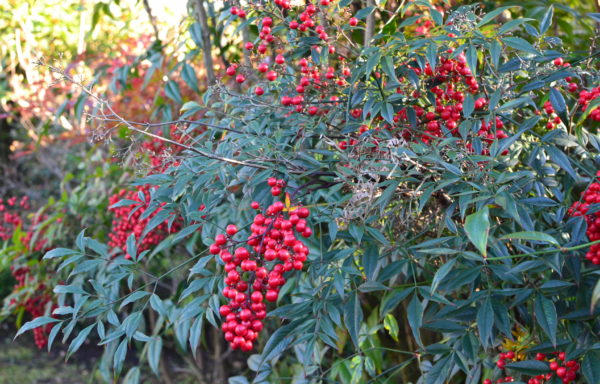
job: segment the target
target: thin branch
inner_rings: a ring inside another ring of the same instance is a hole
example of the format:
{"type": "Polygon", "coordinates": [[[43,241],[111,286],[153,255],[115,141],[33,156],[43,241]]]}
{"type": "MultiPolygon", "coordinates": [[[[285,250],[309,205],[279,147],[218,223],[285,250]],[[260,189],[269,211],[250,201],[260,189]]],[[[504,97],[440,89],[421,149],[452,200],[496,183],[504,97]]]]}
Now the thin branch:
{"type": "Polygon", "coordinates": [[[148,0],[143,0],[144,7],[146,12],[148,16],[154,32],[156,41],[159,41],[159,34],[156,17],[153,14],[148,0]]]}
{"type": "Polygon", "coordinates": [[[138,128],[122,117],[113,109],[106,99],[101,98],[80,82],[76,80],[59,68],[44,63],[41,60],[36,63],[38,65],[47,67],[51,72],[58,74],[65,80],[79,87],[86,94],[97,102],[102,112],[105,108],[110,112],[110,116],[112,116],[127,127],[130,130],[159,140],[190,151],[204,157],[224,162],[235,165],[245,166],[260,169],[270,169],[270,167],[261,164],[251,163],[220,156],[215,154],[203,151],[193,147],[178,142],[139,128],[138,128]]]}

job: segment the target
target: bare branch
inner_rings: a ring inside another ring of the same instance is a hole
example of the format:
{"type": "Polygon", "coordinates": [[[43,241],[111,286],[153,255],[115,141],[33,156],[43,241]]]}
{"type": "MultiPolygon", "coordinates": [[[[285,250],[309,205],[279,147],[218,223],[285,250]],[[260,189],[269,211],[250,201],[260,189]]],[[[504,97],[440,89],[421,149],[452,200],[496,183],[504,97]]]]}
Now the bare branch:
{"type": "Polygon", "coordinates": [[[115,112],[107,100],[100,97],[94,93],[89,88],[66,73],[61,69],[44,63],[39,60],[36,64],[40,66],[45,66],[52,72],[58,74],[65,80],[79,87],[83,92],[96,101],[102,112],[105,108],[110,112],[110,116],[114,117],[119,122],[126,126],[130,130],[159,140],[179,147],[204,157],[225,162],[230,164],[250,167],[260,169],[269,169],[270,167],[260,164],[246,162],[233,159],[206,152],[179,142],[175,141],[145,130],[138,128],[115,112]]]}

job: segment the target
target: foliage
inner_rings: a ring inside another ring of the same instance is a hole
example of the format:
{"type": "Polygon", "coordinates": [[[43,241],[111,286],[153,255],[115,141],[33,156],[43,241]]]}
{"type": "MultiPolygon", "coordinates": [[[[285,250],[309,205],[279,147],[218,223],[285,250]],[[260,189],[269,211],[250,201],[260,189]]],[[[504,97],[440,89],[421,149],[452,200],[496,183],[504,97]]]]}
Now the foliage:
{"type": "MultiPolygon", "coordinates": [[[[139,382],[140,366],[146,365],[157,375],[168,375],[163,364],[166,351],[175,350],[215,368],[198,374],[203,380],[231,382],[366,382],[477,383],[509,377],[527,382],[598,382],[598,299],[596,200],[599,143],[599,52],[575,31],[598,31],[598,13],[578,14],[564,6],[516,8],[509,5],[482,13],[478,6],[423,1],[362,3],[323,0],[305,6],[282,0],[249,6],[208,4],[214,23],[243,36],[238,61],[218,73],[219,81],[201,93],[190,62],[200,52],[195,48],[179,64],[159,66],[163,53],[157,53],[151,67],[169,76],[163,95],[180,108],[177,139],[165,133],[173,123],[170,108],[152,103],[158,123],[146,126],[128,115],[123,104],[113,108],[90,87],[77,83],[97,114],[94,128],[101,132],[108,117],[127,130],[162,141],[170,153],[133,184],[146,192],[111,204],[124,217],[140,208],[141,226],[109,243],[99,219],[69,245],[46,252],[43,263],[60,266],[65,280],[54,287],[58,308],[23,325],[18,334],[43,326],[51,328],[49,345],[62,340],[71,356],[89,338],[105,347],[100,366],[105,380],[123,374],[126,382],[139,382]],[[303,206],[311,210],[300,229],[292,216],[303,206]],[[125,366],[126,357],[137,352],[139,365],[125,366]],[[293,230],[305,237],[296,250],[293,230]],[[160,225],[161,236],[143,239],[160,225]],[[213,328],[223,327],[227,344],[213,328]],[[257,207],[269,207],[264,215],[253,212],[257,207]],[[247,359],[247,370],[234,362],[247,359]],[[554,28],[569,22],[572,28],[554,28]]],[[[195,22],[189,32],[197,49],[205,43],[195,22]]],[[[129,63],[117,72],[125,81],[130,73],[129,63]]],[[[60,80],[75,80],[59,70],[60,80]]]]}

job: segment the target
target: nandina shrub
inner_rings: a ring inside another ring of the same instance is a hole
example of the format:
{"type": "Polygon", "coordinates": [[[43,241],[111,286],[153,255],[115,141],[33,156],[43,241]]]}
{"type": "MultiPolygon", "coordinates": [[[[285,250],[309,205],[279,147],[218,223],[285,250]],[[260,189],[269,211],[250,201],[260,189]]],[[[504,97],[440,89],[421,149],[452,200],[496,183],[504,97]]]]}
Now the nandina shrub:
{"type": "MultiPolygon", "coordinates": [[[[535,20],[495,21],[509,6],[483,14],[474,6],[436,8],[424,0],[401,4],[390,11],[383,5],[357,8],[358,4],[325,0],[301,5],[285,0],[224,7],[220,17],[246,31],[240,45],[244,59],[227,67],[203,98],[182,105],[183,119],[198,111],[207,113],[193,124],[206,126],[181,147],[177,162],[136,183],[154,185],[146,215],[157,215],[146,224],[154,228],[165,221],[180,220],[182,230],[143,252],[145,234],[130,233],[120,254],[82,233],[75,249],[63,248],[46,253],[45,259],[74,258],[72,278],[55,289],[62,303],[54,315],[26,324],[19,332],[50,323],[68,339],[78,322],[84,327],[69,345],[72,354],[93,331],[106,347],[103,363],[112,362],[116,374],[122,371],[125,357],[135,349],[157,375],[164,346],[169,344],[216,368],[202,377],[216,383],[236,374],[229,382],[277,382],[292,377],[299,382],[501,382],[515,380],[534,382],[599,382],[597,342],[599,292],[596,249],[598,118],[599,108],[597,51],[570,53],[570,47],[549,33],[555,16],[551,6],[535,20]],[[162,266],[148,273],[149,259],[162,266]],[[207,332],[208,327],[221,327],[223,335],[207,332]],[[247,371],[232,362],[247,359],[247,371]],[[177,289],[159,289],[164,280],[177,289]],[[173,251],[186,255],[174,262],[173,251]],[[226,347],[231,360],[220,359],[226,347]]],[[[131,367],[125,378],[134,382],[140,377],[140,366],[131,367]]],[[[593,25],[599,16],[593,14],[579,22],[593,25]]]]}

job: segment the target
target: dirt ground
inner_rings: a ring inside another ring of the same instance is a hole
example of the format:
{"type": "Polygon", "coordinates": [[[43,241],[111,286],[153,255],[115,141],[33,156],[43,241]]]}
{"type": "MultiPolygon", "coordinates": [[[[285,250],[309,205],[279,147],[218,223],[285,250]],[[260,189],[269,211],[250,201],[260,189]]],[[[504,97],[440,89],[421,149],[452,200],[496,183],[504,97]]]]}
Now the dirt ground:
{"type": "MultiPolygon", "coordinates": [[[[13,342],[14,329],[4,324],[0,326],[0,384],[81,384],[98,382],[92,373],[93,367],[86,366],[81,358],[76,356],[65,363],[65,354],[64,350],[57,349],[48,353],[46,349],[40,350],[34,345],[32,334],[25,334],[13,342]]],[[[96,355],[98,351],[87,351],[87,354],[96,355]]],[[[87,359],[92,362],[98,359],[87,359]]]]}

